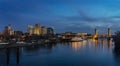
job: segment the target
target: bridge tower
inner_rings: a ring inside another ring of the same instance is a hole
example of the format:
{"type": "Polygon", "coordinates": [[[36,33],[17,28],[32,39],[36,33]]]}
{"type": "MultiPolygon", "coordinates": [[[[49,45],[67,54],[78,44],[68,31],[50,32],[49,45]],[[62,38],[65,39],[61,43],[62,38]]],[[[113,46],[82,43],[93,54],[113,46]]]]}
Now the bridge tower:
{"type": "Polygon", "coordinates": [[[93,38],[96,39],[98,39],[98,31],[95,27],[94,33],[95,31],[94,36],[93,38]]]}
{"type": "Polygon", "coordinates": [[[111,37],[111,31],[109,27],[108,29],[108,33],[107,38],[110,39],[111,37]]]}

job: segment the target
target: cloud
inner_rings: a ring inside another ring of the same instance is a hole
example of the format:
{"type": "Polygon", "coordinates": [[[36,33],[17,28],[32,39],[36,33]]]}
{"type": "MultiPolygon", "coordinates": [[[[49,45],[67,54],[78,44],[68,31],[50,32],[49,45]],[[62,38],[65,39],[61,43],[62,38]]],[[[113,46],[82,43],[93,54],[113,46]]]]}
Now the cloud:
{"type": "Polygon", "coordinates": [[[94,27],[101,28],[99,27],[104,28],[111,27],[116,28],[113,26],[116,26],[117,27],[116,30],[119,28],[115,25],[117,24],[119,27],[120,17],[120,12],[118,0],[113,0],[115,1],[109,0],[0,0],[0,22],[1,26],[3,24],[4,26],[8,24],[12,24],[16,26],[16,29],[26,30],[28,24],[32,24],[33,25],[36,23],[40,23],[41,25],[50,26],[55,26],[56,30],[59,32],[70,30],[77,31],[85,31],[89,32],[89,30],[96,28],[94,27]],[[22,27],[20,26],[21,24],[22,26],[22,27]]]}
{"type": "Polygon", "coordinates": [[[92,17],[96,15],[95,14],[93,15],[88,15],[90,16],[86,15],[89,14],[81,11],[77,12],[80,14],[76,16],[72,16],[62,17],[65,19],[69,21],[78,21],[82,22],[81,21],[88,22],[92,23],[90,22],[99,22],[97,23],[102,22],[104,23],[105,22],[116,22],[120,20],[120,16],[119,15],[117,16],[108,16],[104,17],[106,16],[96,17],[92,17]],[[114,20],[117,19],[119,20],[114,20]]]}

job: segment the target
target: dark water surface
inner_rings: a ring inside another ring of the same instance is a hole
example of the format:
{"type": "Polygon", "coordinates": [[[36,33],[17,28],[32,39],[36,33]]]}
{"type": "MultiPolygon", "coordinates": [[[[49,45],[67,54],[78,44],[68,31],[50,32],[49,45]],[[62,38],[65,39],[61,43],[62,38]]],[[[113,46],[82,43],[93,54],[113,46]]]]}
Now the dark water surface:
{"type": "Polygon", "coordinates": [[[112,41],[104,40],[84,40],[86,41],[79,42],[75,42],[61,43],[63,42],[56,44],[51,44],[39,45],[27,47],[15,48],[0,49],[0,66],[120,66],[120,57],[118,52],[117,54],[114,50],[114,45],[112,41]]]}

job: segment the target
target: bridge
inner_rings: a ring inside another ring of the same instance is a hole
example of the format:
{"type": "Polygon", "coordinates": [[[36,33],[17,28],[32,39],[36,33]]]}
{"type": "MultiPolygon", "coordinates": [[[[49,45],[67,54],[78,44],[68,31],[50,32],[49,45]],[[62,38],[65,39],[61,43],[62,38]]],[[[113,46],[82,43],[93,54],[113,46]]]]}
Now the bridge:
{"type": "Polygon", "coordinates": [[[103,38],[107,38],[108,39],[112,38],[111,31],[109,27],[107,31],[107,35],[105,34],[100,35],[99,36],[98,31],[95,27],[94,33],[95,32],[93,36],[93,39],[103,38]]]}
{"type": "Polygon", "coordinates": [[[110,27],[109,29],[108,27],[107,34],[98,34],[98,30],[96,29],[94,30],[94,34],[92,35],[83,34],[83,35],[71,33],[67,34],[62,34],[62,38],[65,39],[70,39],[74,37],[80,37],[85,38],[96,39],[101,38],[105,38],[109,39],[112,38],[110,27]]]}

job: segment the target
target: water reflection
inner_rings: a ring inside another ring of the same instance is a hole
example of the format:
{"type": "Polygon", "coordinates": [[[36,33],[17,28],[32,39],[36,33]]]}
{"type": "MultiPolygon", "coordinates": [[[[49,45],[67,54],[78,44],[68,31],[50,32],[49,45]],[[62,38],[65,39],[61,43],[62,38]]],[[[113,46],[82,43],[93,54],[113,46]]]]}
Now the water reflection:
{"type": "Polygon", "coordinates": [[[93,42],[95,46],[95,51],[98,47],[98,40],[93,39],[93,42]]]}
{"type": "Polygon", "coordinates": [[[109,51],[112,47],[112,43],[113,44],[112,40],[102,39],[98,39],[100,40],[93,40],[93,41],[95,45],[95,49],[98,49],[98,47],[102,47],[102,50],[105,51],[107,47],[109,51]]]}
{"type": "Polygon", "coordinates": [[[82,42],[72,42],[72,47],[75,51],[79,50],[82,46],[83,45],[82,42]]]}
{"type": "Polygon", "coordinates": [[[17,66],[19,65],[20,55],[19,48],[17,48],[19,47],[15,48],[16,52],[16,60],[17,66]]]}
{"type": "Polygon", "coordinates": [[[101,46],[101,48],[104,52],[105,51],[107,47],[109,51],[112,47],[112,41],[111,40],[107,40],[103,39],[96,40],[92,39],[94,40],[87,40],[79,42],[72,42],[72,48],[76,51],[83,47],[84,48],[89,47],[93,45],[95,49],[96,50],[98,50],[101,46]],[[86,45],[90,44],[89,45],[89,46],[86,45]],[[90,43],[91,42],[93,43],[90,43]]]}
{"type": "MultiPolygon", "coordinates": [[[[11,51],[11,48],[6,48],[6,62],[7,66],[9,66],[11,58],[11,55],[10,57],[11,54],[9,53],[11,53],[10,49],[11,51]]],[[[20,55],[19,48],[17,47],[12,49],[16,50],[15,51],[16,62],[16,66],[19,66],[19,62],[20,58],[19,59],[20,55]]]]}
{"type": "Polygon", "coordinates": [[[25,51],[30,52],[38,51],[44,48],[45,49],[51,50],[56,44],[45,44],[43,45],[37,45],[25,47],[24,48],[25,51]]]}
{"type": "MultiPolygon", "coordinates": [[[[5,53],[5,61],[7,66],[30,66],[28,65],[35,66],[49,66],[50,63],[51,65],[52,66],[55,64],[57,65],[55,66],[58,66],[60,64],[64,65],[65,62],[66,66],[70,66],[69,65],[72,64],[75,66],[85,65],[88,66],[90,64],[90,66],[99,66],[100,63],[100,66],[106,66],[104,65],[108,66],[110,64],[114,64],[113,60],[115,56],[115,60],[119,62],[118,63],[120,62],[120,57],[117,55],[120,55],[120,49],[116,48],[114,50],[114,54],[116,55],[112,56],[112,54],[110,50],[112,49],[112,42],[111,40],[101,39],[97,40],[87,39],[89,40],[85,40],[80,42],[69,42],[65,43],[63,42],[55,44],[48,44],[38,45],[30,46],[19,48],[20,47],[12,48],[6,48],[4,52],[2,53],[5,53]],[[102,52],[105,51],[104,53],[102,52]],[[70,64],[68,65],[66,64],[70,64]],[[87,63],[88,65],[86,65],[87,63]]],[[[5,66],[4,64],[3,66],[5,66]]]]}
{"type": "Polygon", "coordinates": [[[120,47],[117,43],[117,46],[116,44],[113,51],[115,60],[117,65],[120,65],[120,47]]]}
{"type": "Polygon", "coordinates": [[[110,50],[110,46],[111,47],[113,43],[112,44],[112,40],[108,40],[107,42],[109,51],[110,50]]]}
{"type": "Polygon", "coordinates": [[[31,52],[32,52],[36,51],[40,49],[40,46],[36,45],[34,46],[32,46],[24,47],[24,51],[31,52]]]}
{"type": "Polygon", "coordinates": [[[7,66],[9,64],[10,58],[10,49],[8,47],[6,50],[6,60],[7,66]]]}

